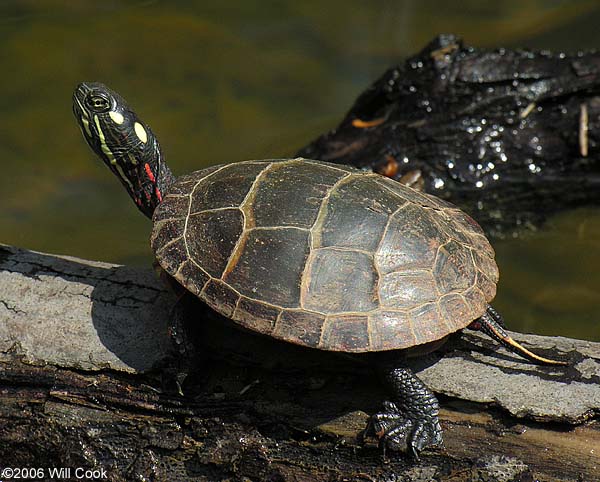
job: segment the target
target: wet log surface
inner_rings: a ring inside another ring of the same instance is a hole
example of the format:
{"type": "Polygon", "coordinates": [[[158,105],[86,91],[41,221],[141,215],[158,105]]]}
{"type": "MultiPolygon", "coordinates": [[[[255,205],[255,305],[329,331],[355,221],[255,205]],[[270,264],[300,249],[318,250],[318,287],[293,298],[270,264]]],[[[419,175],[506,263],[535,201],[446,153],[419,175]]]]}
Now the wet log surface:
{"type": "Polygon", "coordinates": [[[368,414],[378,409],[386,395],[366,367],[341,357],[328,357],[235,330],[200,305],[193,307],[202,343],[197,369],[181,380],[184,397],[173,390],[175,376],[172,344],[168,335],[169,311],[175,300],[151,271],[38,253],[6,246],[0,247],[0,459],[2,467],[94,467],[106,469],[108,480],[421,480],[595,480],[600,469],[600,343],[519,334],[514,337],[543,355],[570,360],[569,368],[540,367],[523,362],[479,335],[466,332],[453,338],[439,354],[415,361],[414,370],[441,398],[445,448],[423,453],[419,464],[393,453],[383,454],[374,441],[358,442],[368,414]]]}
{"type": "Polygon", "coordinates": [[[571,54],[507,49],[486,50],[464,45],[460,39],[452,35],[444,35],[435,39],[419,53],[387,71],[361,94],[339,125],[302,149],[298,154],[304,157],[368,168],[397,179],[414,182],[429,192],[449,200],[466,210],[482,225],[489,236],[500,237],[517,232],[524,226],[536,227],[557,210],[579,206],[600,204],[600,56],[598,52],[579,52],[571,54]]]}

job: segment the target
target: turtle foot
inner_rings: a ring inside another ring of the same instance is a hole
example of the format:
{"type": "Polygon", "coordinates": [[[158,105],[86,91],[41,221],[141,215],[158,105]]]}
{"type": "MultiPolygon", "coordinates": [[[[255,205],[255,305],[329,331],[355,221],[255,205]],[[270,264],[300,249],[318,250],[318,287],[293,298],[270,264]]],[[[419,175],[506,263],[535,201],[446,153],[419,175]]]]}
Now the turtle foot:
{"type": "Polygon", "coordinates": [[[409,415],[398,408],[397,404],[385,400],[383,411],[375,414],[370,418],[365,434],[377,437],[381,447],[385,450],[408,452],[417,461],[420,453],[424,448],[441,446],[443,442],[442,437],[442,431],[437,416],[432,417],[422,414],[409,415]]]}

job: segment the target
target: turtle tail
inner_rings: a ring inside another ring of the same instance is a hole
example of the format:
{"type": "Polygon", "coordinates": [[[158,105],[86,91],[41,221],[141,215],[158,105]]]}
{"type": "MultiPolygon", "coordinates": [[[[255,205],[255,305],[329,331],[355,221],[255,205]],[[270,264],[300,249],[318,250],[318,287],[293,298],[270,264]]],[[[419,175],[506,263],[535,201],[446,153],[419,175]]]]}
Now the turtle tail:
{"type": "Polygon", "coordinates": [[[488,305],[486,312],[471,326],[474,329],[484,332],[493,339],[497,341],[510,351],[518,354],[526,359],[538,364],[555,365],[568,365],[567,362],[549,359],[539,356],[525,348],[511,337],[508,334],[504,328],[505,325],[502,317],[495,309],[488,305]]]}

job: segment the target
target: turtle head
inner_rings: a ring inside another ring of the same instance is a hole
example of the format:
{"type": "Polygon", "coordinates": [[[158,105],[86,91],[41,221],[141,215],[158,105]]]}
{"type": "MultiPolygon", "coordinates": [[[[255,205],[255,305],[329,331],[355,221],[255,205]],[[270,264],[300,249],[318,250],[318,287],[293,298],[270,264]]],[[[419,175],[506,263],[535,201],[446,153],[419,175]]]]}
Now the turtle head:
{"type": "Polygon", "coordinates": [[[173,176],[164,162],[159,144],[151,130],[137,116],[129,107],[122,97],[101,83],[81,83],[75,90],[73,97],[73,111],[85,139],[90,147],[103,161],[120,180],[138,207],[146,216],[151,218],[155,208],[162,200],[163,192],[173,180],[173,176]]]}

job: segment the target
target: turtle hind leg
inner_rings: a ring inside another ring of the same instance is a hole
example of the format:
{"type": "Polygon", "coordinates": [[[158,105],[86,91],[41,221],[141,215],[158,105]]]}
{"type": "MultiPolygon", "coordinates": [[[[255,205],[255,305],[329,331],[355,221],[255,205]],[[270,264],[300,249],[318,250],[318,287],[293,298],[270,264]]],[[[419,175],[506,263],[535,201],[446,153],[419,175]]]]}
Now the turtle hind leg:
{"type": "Polygon", "coordinates": [[[504,319],[497,310],[490,305],[487,305],[486,313],[490,315],[494,322],[495,321],[502,328],[507,329],[506,324],[504,319]]]}
{"type": "Polygon", "coordinates": [[[538,364],[555,365],[568,365],[567,362],[548,359],[535,354],[524,347],[507,334],[504,328],[505,325],[502,317],[495,309],[488,305],[486,312],[470,326],[473,329],[482,331],[493,339],[497,341],[510,351],[518,354],[526,359],[538,364]]]}
{"type": "Polygon", "coordinates": [[[439,411],[439,403],[434,395],[408,368],[398,367],[381,366],[377,368],[381,374],[386,385],[393,395],[394,402],[388,401],[384,402],[382,411],[371,416],[365,432],[366,436],[374,436],[378,438],[381,446],[396,451],[408,451],[414,459],[418,460],[419,452],[425,448],[439,446],[443,443],[442,438],[442,432],[438,417],[439,411]]]}

